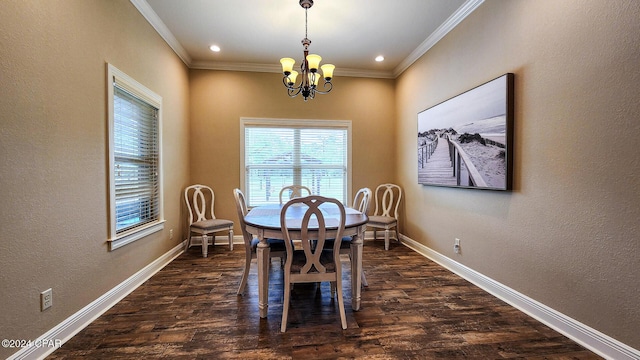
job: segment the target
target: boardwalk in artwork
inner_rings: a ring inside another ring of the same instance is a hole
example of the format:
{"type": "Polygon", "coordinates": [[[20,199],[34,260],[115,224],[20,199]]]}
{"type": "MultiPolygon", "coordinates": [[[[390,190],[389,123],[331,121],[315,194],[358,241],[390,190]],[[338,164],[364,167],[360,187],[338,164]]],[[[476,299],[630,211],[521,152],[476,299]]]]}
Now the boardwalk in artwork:
{"type": "Polygon", "coordinates": [[[421,184],[438,184],[442,185],[455,186],[457,185],[456,178],[453,174],[453,168],[450,161],[448,141],[443,138],[441,138],[434,152],[425,165],[424,168],[418,170],[418,182],[421,184]]]}

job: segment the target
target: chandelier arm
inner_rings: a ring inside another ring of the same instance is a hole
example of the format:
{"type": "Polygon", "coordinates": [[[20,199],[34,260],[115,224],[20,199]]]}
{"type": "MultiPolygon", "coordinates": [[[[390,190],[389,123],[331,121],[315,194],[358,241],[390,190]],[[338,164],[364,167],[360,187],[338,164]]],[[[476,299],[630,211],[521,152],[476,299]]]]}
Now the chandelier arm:
{"type": "Polygon", "coordinates": [[[283,82],[284,86],[288,89],[297,89],[301,87],[301,85],[295,86],[295,84],[290,85],[288,80],[289,78],[289,77],[285,75],[283,78],[283,82]]]}
{"type": "Polygon", "coordinates": [[[289,81],[287,81],[289,77],[286,74],[283,78],[283,84],[284,84],[286,88],[290,88],[291,87],[288,82],[289,81]]]}
{"type": "Polygon", "coordinates": [[[333,85],[330,81],[325,81],[323,85],[323,89],[325,90],[318,90],[318,89],[317,85],[314,90],[314,92],[316,92],[320,94],[325,94],[329,93],[332,89],[333,85]]]}
{"type": "Polygon", "coordinates": [[[297,96],[297,95],[301,93],[302,88],[300,87],[296,87],[298,88],[287,88],[288,92],[288,96],[292,97],[292,98],[297,96]]]}
{"type": "Polygon", "coordinates": [[[293,97],[297,96],[302,91],[303,87],[303,85],[301,84],[297,86],[293,85],[289,85],[288,80],[287,82],[288,77],[284,75],[283,79],[283,83],[285,87],[287,90],[288,96],[293,97]]]}

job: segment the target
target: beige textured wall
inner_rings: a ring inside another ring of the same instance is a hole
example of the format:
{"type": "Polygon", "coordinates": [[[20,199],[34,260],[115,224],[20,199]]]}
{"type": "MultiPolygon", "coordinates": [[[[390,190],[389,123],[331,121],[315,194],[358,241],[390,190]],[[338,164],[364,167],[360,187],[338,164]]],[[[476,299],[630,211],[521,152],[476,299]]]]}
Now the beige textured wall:
{"type": "MultiPolygon", "coordinates": [[[[169,240],[168,229],[179,228],[180,191],[188,182],[188,72],[185,66],[128,0],[74,0],[54,1],[0,1],[0,229],[0,338],[34,340],[175,246],[181,236],[169,240]],[[165,172],[164,194],[166,225],[165,230],[112,252],[107,251],[107,173],[106,62],[111,63],[163,97],[164,162],[165,172]],[[53,287],[53,307],[43,313],[39,309],[39,292],[53,287]]],[[[5,358],[17,349],[0,348],[0,358],[5,358]]]]}
{"type": "Polygon", "coordinates": [[[564,0],[488,0],[399,78],[397,86],[398,116],[397,136],[398,178],[407,193],[405,233],[410,237],[459,262],[635,348],[640,350],[640,262],[640,145],[640,100],[640,1],[564,0]],[[421,186],[417,184],[416,153],[416,121],[418,112],[507,72],[515,72],[515,189],[510,193],[421,186]],[[462,255],[453,254],[453,239],[461,237],[462,255]]]}
{"type": "Polygon", "coordinates": [[[305,103],[300,97],[292,99],[288,97],[279,74],[271,73],[233,72],[205,70],[190,70],[191,116],[191,181],[210,185],[216,193],[216,216],[231,219],[237,222],[232,190],[240,185],[240,117],[347,120],[352,120],[353,162],[353,191],[365,186],[373,188],[380,183],[394,180],[395,173],[394,150],[395,133],[394,122],[395,111],[394,80],[341,77],[337,74],[332,92],[326,95],[319,95],[305,103]]]}
{"type": "MultiPolygon", "coordinates": [[[[489,0],[396,81],[337,77],[335,91],[307,103],[284,96],[279,74],[188,70],[128,0],[0,1],[0,310],[0,337],[33,340],[177,244],[181,236],[168,240],[168,228],[182,228],[180,191],[190,182],[208,183],[219,192],[218,215],[234,219],[231,189],[239,185],[239,117],[332,119],[353,120],[354,189],[397,180],[407,192],[402,229],[408,236],[543,303],[636,348],[640,348],[638,301],[640,187],[639,124],[640,3],[633,0],[621,1],[489,0]],[[415,139],[417,112],[506,72],[516,73],[515,191],[507,193],[417,186],[415,139]],[[165,231],[111,253],[107,251],[105,62],[111,63],[164,97],[165,231]],[[54,308],[39,312],[39,291],[54,288],[54,308]],[[462,255],[452,252],[453,237],[462,238],[462,255]]],[[[0,358],[14,351],[0,348],[0,358]]]]}

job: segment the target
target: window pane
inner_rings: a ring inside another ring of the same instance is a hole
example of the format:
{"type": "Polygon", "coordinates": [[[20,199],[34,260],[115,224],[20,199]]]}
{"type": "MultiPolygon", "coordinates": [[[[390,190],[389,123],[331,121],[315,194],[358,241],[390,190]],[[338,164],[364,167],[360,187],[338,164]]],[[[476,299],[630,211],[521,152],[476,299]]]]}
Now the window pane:
{"type": "Polygon", "coordinates": [[[252,206],[255,206],[279,202],[279,193],[282,188],[287,185],[293,184],[293,170],[284,168],[274,169],[263,167],[259,168],[253,168],[247,171],[246,180],[247,178],[247,190],[246,192],[251,194],[251,201],[248,203],[252,206]]]}
{"type": "Polygon", "coordinates": [[[292,164],[291,150],[293,149],[294,138],[294,133],[293,129],[268,128],[247,128],[245,135],[245,149],[246,159],[245,165],[249,166],[257,164],[259,165],[268,164],[274,165],[277,164],[292,164]]]}
{"type": "Polygon", "coordinates": [[[323,169],[302,169],[302,184],[310,188],[313,194],[319,194],[328,197],[336,198],[341,200],[346,198],[344,182],[346,177],[346,172],[342,169],[334,169],[327,168],[323,169]]]}
{"type": "Polygon", "coordinates": [[[300,131],[301,135],[300,144],[300,150],[302,154],[302,163],[310,165],[320,164],[329,165],[327,164],[340,165],[345,165],[346,149],[346,130],[306,129],[300,131]]]}
{"type": "Polygon", "coordinates": [[[279,202],[279,192],[282,187],[294,184],[307,186],[315,194],[336,198],[346,202],[348,133],[346,127],[304,127],[303,122],[297,122],[296,126],[275,126],[245,125],[245,154],[244,162],[245,170],[245,192],[249,206],[254,206],[279,202]]]}
{"type": "Polygon", "coordinates": [[[120,233],[145,224],[158,220],[160,214],[158,174],[159,156],[157,114],[158,109],[137,98],[115,85],[114,90],[114,150],[115,172],[114,176],[115,184],[115,211],[116,233],[120,233]]]}

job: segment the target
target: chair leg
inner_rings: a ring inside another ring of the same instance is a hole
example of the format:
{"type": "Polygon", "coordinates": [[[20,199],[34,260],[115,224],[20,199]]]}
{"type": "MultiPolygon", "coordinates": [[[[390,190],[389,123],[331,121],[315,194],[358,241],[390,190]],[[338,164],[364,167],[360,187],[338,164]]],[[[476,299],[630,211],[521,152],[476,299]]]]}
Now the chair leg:
{"type": "Polygon", "coordinates": [[[347,326],[345,310],[342,291],[342,285],[340,280],[336,280],[335,284],[337,292],[337,297],[339,309],[341,320],[341,325],[342,329],[347,329],[347,326]]]}
{"type": "Polygon", "coordinates": [[[284,298],[281,326],[281,332],[286,332],[288,314],[290,298],[290,291],[291,285],[289,282],[288,274],[285,274],[284,298]]]}
{"type": "Polygon", "coordinates": [[[336,283],[334,282],[330,282],[330,287],[331,299],[333,299],[335,295],[336,291],[336,283]]]}
{"type": "Polygon", "coordinates": [[[390,234],[389,229],[385,229],[385,238],[384,236],[385,244],[385,250],[389,250],[389,248],[390,234]]]}
{"type": "Polygon", "coordinates": [[[229,243],[230,251],[233,251],[233,236],[234,232],[233,234],[233,229],[230,229],[229,232],[229,243]]]}
{"type": "Polygon", "coordinates": [[[396,239],[399,244],[400,242],[399,235],[397,225],[396,226],[394,230],[395,230],[396,239]]]}
{"type": "Polygon", "coordinates": [[[189,229],[188,237],[185,249],[185,253],[188,250],[191,244],[192,235],[190,230],[189,229]]]}
{"type": "Polygon", "coordinates": [[[204,234],[202,236],[202,254],[204,258],[206,258],[208,254],[208,236],[204,234]]]}
{"type": "Polygon", "coordinates": [[[237,293],[237,295],[242,295],[245,289],[247,283],[248,277],[250,271],[251,261],[252,260],[250,252],[246,252],[245,265],[243,272],[242,277],[237,293]]]}

